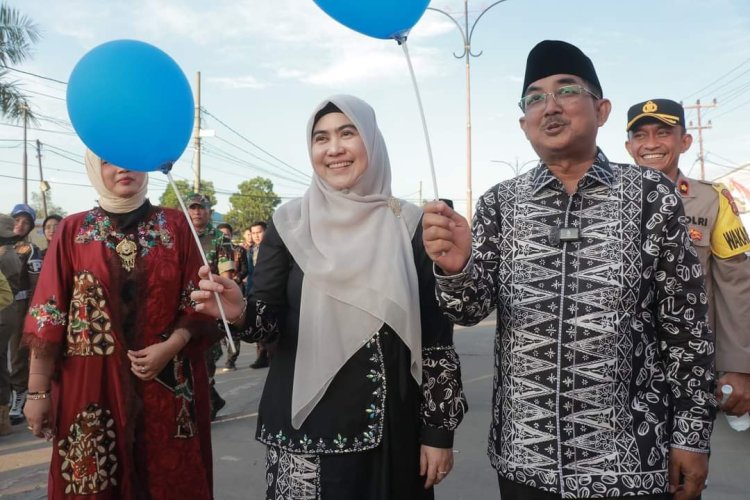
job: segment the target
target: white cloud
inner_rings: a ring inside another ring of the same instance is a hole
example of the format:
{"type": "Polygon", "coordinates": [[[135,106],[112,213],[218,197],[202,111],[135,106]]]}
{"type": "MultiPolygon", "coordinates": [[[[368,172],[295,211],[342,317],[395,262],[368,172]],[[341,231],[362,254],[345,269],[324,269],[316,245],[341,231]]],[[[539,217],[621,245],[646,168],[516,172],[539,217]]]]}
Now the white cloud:
{"type": "Polygon", "coordinates": [[[255,77],[251,75],[245,75],[247,76],[227,77],[209,77],[208,81],[219,85],[229,89],[259,89],[267,87],[268,84],[261,82],[255,77]]]}
{"type": "MultiPolygon", "coordinates": [[[[89,1],[73,0],[73,6],[55,6],[55,30],[66,34],[89,46],[111,28],[104,20],[115,17],[123,20],[123,25],[116,27],[119,32],[133,33],[132,37],[144,39],[157,45],[165,45],[179,38],[182,45],[193,44],[208,50],[212,58],[227,64],[243,64],[258,59],[257,54],[274,53],[274,63],[265,66],[269,74],[256,73],[255,77],[216,77],[210,80],[229,88],[259,88],[272,83],[259,80],[276,78],[320,85],[353,83],[375,78],[387,78],[395,73],[401,77],[406,65],[400,49],[394,41],[372,39],[346,28],[328,16],[311,1],[289,0],[260,1],[256,0],[216,0],[209,3],[192,0],[150,0],[116,1],[91,10],[89,1]],[[319,55],[315,60],[299,60],[298,55],[300,48],[316,51],[319,55]]],[[[410,39],[413,63],[420,79],[440,73],[437,54],[412,46],[456,29],[451,22],[433,13],[426,13],[413,30],[410,39]]]]}
{"type": "Polygon", "coordinates": [[[305,77],[306,73],[298,69],[285,67],[280,67],[275,69],[276,76],[282,79],[301,79],[305,77]]]}

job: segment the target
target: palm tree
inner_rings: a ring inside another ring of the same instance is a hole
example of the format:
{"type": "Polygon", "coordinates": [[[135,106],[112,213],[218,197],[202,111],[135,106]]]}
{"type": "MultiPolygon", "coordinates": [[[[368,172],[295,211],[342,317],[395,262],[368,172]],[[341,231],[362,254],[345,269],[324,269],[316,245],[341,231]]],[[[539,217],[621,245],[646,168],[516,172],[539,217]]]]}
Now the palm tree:
{"type": "Polygon", "coordinates": [[[32,20],[15,9],[10,7],[6,2],[1,2],[0,7],[0,114],[14,121],[19,121],[23,119],[25,110],[27,119],[33,121],[34,117],[29,108],[27,97],[22,93],[18,82],[8,79],[8,65],[21,63],[30,56],[32,47],[40,38],[39,28],[32,20]]]}

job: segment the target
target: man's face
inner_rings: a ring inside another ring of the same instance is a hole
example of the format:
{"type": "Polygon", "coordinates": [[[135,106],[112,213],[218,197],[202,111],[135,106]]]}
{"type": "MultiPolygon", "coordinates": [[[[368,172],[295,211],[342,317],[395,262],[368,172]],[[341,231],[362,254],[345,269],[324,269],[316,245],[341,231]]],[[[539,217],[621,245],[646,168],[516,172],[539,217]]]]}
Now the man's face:
{"type": "Polygon", "coordinates": [[[222,227],[218,229],[225,235],[223,236],[225,236],[231,240],[232,238],[232,234],[228,227],[222,227]]]}
{"type": "Polygon", "coordinates": [[[688,150],[692,143],[692,135],[685,133],[681,126],[670,126],[661,122],[638,124],[629,134],[629,137],[625,144],[626,149],[637,164],[660,170],[673,180],[676,180],[680,155],[688,150]]]}
{"type": "Polygon", "coordinates": [[[253,243],[252,233],[251,229],[248,229],[243,233],[244,243],[249,246],[253,243]]]}
{"type": "MultiPolygon", "coordinates": [[[[554,100],[552,95],[547,95],[546,101],[526,110],[525,115],[519,119],[520,125],[534,149],[543,161],[548,162],[560,159],[576,158],[581,155],[591,155],[595,151],[598,128],[606,122],[611,108],[609,100],[596,98],[586,91],[572,98],[554,100]]],[[[594,92],[580,77],[566,74],[556,74],[533,82],[524,95],[551,93],[566,85],[580,85],[594,92]]]]}
{"type": "Polygon", "coordinates": [[[254,245],[259,245],[262,241],[264,234],[265,229],[261,226],[252,226],[251,229],[251,233],[254,245]]]}
{"type": "Polygon", "coordinates": [[[191,220],[193,224],[196,229],[201,230],[205,228],[208,224],[210,220],[210,211],[199,204],[192,204],[188,209],[191,220]]]}
{"type": "Polygon", "coordinates": [[[30,216],[26,214],[20,214],[14,217],[14,233],[19,236],[24,237],[29,234],[33,227],[33,222],[30,216]]]}

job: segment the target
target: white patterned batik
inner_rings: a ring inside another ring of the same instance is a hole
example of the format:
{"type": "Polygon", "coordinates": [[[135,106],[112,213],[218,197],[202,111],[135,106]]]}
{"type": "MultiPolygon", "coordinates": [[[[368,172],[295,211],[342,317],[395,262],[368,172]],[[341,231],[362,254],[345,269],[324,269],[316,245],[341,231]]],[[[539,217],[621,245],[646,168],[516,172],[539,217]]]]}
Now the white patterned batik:
{"type": "Polygon", "coordinates": [[[489,447],[490,460],[502,477],[569,498],[600,497],[660,493],[667,489],[667,463],[669,446],[707,453],[715,404],[713,396],[713,344],[705,322],[706,304],[700,264],[680,218],[684,212],[672,184],[660,173],[634,166],[610,163],[600,150],[594,163],[571,196],[544,164],[517,178],[496,185],[478,201],[473,229],[474,251],[464,273],[437,279],[437,293],[441,306],[458,324],[475,324],[497,307],[494,405],[489,447]],[[577,228],[579,237],[573,241],[556,240],[555,228],[577,228]]]}

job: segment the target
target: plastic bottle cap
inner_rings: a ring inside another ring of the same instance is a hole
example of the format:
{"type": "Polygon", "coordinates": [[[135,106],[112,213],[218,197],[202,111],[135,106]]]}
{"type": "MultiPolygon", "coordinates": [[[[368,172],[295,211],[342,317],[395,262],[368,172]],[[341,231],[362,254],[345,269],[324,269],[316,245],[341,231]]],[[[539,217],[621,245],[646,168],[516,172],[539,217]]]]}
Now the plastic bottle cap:
{"type": "Polygon", "coordinates": [[[721,387],[721,391],[723,395],[727,396],[731,395],[733,391],[733,387],[731,385],[727,384],[726,384],[721,387]]]}

